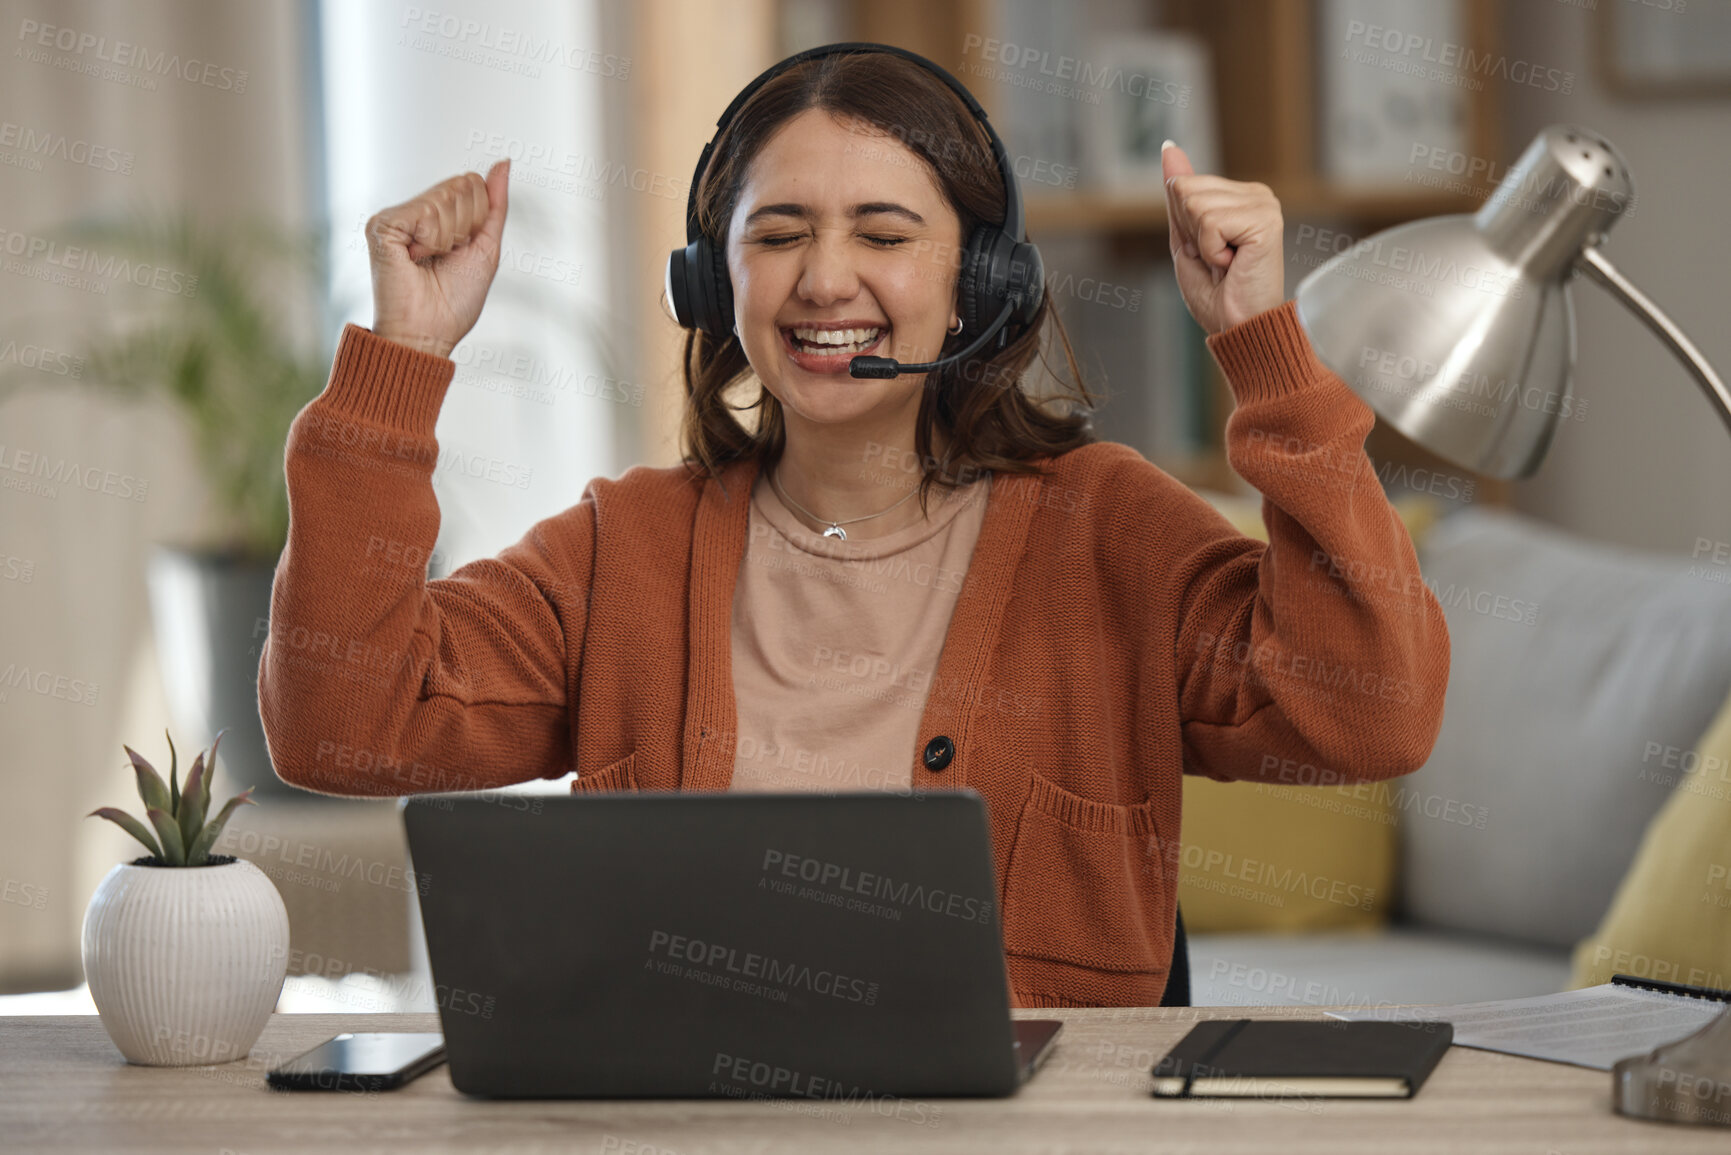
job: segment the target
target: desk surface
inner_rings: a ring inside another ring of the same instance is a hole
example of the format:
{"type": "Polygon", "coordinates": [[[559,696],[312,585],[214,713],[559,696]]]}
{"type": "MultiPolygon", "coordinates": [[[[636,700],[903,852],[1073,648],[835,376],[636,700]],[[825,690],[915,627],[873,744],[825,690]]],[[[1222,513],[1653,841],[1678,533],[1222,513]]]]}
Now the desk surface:
{"type": "Polygon", "coordinates": [[[1322,1008],[1209,1007],[1015,1011],[1017,1017],[1065,1019],[1067,1025],[1047,1066],[1013,1098],[908,1100],[846,1105],[818,1100],[732,1101],[480,1101],[456,1093],[443,1066],[396,1092],[368,1093],[273,1092],[263,1084],[268,1068],[343,1030],[438,1031],[437,1015],[364,1014],[274,1015],[248,1059],[210,1068],[152,1068],[127,1065],[95,1016],[0,1017],[0,1146],[9,1151],[201,1153],[243,1155],[331,1150],[377,1152],[568,1152],[622,1155],[739,1155],[774,1152],[987,1152],[1095,1155],[1161,1150],[1212,1155],[1255,1153],[1445,1152],[1538,1155],[1639,1152],[1731,1152],[1731,1131],[1628,1120],[1611,1111],[1609,1073],[1453,1047],[1414,1100],[1277,1102],[1155,1100],[1147,1093],[1147,1069],[1199,1019],[1217,1017],[1320,1018],[1322,1008]]]}

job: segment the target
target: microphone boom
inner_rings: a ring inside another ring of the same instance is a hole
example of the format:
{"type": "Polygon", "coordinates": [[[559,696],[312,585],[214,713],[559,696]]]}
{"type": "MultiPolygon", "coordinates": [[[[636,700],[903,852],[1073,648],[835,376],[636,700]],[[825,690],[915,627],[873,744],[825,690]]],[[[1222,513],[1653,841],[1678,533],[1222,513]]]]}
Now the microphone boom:
{"type": "Polygon", "coordinates": [[[1008,322],[1018,305],[1018,300],[1012,297],[976,340],[960,351],[932,362],[903,364],[892,358],[862,355],[852,358],[849,363],[849,374],[855,378],[889,379],[905,373],[925,373],[948,366],[973,355],[985,346],[1008,322]]]}

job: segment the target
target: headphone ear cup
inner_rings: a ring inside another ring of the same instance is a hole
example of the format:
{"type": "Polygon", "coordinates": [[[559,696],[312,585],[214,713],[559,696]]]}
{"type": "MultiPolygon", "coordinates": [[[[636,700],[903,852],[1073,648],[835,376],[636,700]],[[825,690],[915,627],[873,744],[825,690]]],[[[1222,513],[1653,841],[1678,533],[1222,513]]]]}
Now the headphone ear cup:
{"type": "Polygon", "coordinates": [[[965,253],[958,281],[958,311],[964,322],[964,333],[978,334],[997,317],[1010,297],[1015,296],[1020,303],[1007,322],[1008,340],[1020,336],[1038,313],[1044,294],[1043,261],[1037,247],[1030,242],[1015,242],[997,226],[979,225],[975,229],[965,253]]]}
{"type": "Polygon", "coordinates": [[[701,330],[719,340],[724,340],[732,334],[733,318],[732,296],[724,259],[718,260],[707,237],[702,236],[681,249],[673,250],[669,258],[665,286],[677,321],[683,327],[701,330]]]}
{"type": "Polygon", "coordinates": [[[677,323],[682,327],[691,328],[695,326],[695,314],[690,285],[689,270],[691,258],[690,245],[671,251],[667,262],[664,280],[664,292],[677,323]]]}
{"type": "Polygon", "coordinates": [[[724,340],[731,335],[733,321],[731,292],[724,261],[718,261],[708,237],[701,235],[685,247],[683,271],[691,315],[680,322],[688,327],[699,329],[718,340],[724,340]]]}
{"type": "Polygon", "coordinates": [[[957,312],[963,324],[962,333],[965,340],[971,341],[997,313],[989,298],[989,273],[994,234],[998,231],[990,225],[976,225],[963,252],[958,272],[957,295],[957,312]]]}
{"type": "Polygon", "coordinates": [[[709,238],[705,237],[701,240],[709,267],[712,307],[711,318],[713,325],[709,332],[719,340],[724,340],[733,335],[734,320],[734,306],[724,250],[719,250],[710,245],[709,238]]]}
{"type": "Polygon", "coordinates": [[[1037,247],[1032,242],[1016,242],[1010,257],[1009,291],[1020,297],[1020,306],[1012,316],[1012,323],[1024,327],[1031,325],[1044,300],[1044,277],[1043,260],[1037,247]]]}

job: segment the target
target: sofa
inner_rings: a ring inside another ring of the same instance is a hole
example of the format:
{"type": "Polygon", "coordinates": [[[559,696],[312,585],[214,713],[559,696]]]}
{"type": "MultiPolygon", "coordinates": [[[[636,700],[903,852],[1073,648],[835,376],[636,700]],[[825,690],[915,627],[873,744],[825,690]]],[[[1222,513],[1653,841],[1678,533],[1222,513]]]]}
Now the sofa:
{"type": "MultiPolygon", "coordinates": [[[[1378,784],[1343,784],[1302,765],[1277,767],[1274,782],[1223,782],[1186,776],[1179,896],[1188,935],[1192,1002],[1198,1005],[1451,1003],[1529,996],[1605,981],[1615,969],[1661,978],[1720,977],[1713,952],[1731,944],[1731,894],[1693,893],[1724,875],[1731,855],[1731,821],[1703,811],[1706,801],[1675,795],[1688,770],[1725,770],[1725,759],[1703,755],[1703,736],[1715,719],[1731,742],[1731,547],[1697,557],[1658,554],[1589,541],[1509,509],[1406,494],[1392,501],[1411,533],[1426,583],[1442,604],[1450,628],[1451,666],[1441,731],[1427,764],[1411,775],[1378,784]],[[1676,841],[1656,820],[1669,803],[1668,824],[1688,823],[1696,849],[1688,865],[1658,860],[1676,841]],[[1667,920],[1672,937],[1695,935],[1692,947],[1643,949],[1663,936],[1641,920],[1667,920]],[[1710,911],[1718,938],[1702,942],[1710,911]]],[[[1203,492],[1244,533],[1263,538],[1259,497],[1203,492]]],[[[1699,797],[1731,797],[1710,781],[1689,787],[1699,797]]]]}

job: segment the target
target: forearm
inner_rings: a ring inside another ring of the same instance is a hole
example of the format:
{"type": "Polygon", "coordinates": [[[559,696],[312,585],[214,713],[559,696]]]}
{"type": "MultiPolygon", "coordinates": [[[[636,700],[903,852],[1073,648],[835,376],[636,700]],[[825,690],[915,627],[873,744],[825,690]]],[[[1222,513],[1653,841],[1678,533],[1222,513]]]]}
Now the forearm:
{"type": "Polygon", "coordinates": [[[424,574],[441,519],[431,480],[438,456],[433,428],[454,368],[449,361],[403,349],[352,326],[345,331],[326,390],[297,416],[288,439],[286,465],[291,512],[289,542],[273,584],[270,629],[259,670],[260,710],[277,773],[294,784],[326,793],[384,795],[502,785],[559,767],[565,746],[563,662],[558,623],[527,574],[497,560],[472,563],[470,580],[428,583],[424,574]]]}
{"type": "Polygon", "coordinates": [[[1178,646],[1191,671],[1184,684],[1185,735],[1200,769],[1217,777],[1271,777],[1294,760],[1308,761],[1336,780],[1385,777],[1414,770],[1429,756],[1440,722],[1450,654],[1443,610],[1423,580],[1411,540],[1385,495],[1362,444],[1374,423],[1374,413],[1315,358],[1290,302],[1208,340],[1230,381],[1238,404],[1227,426],[1228,457],[1235,470],[1262,493],[1267,545],[1245,546],[1201,571],[1178,646]]]}

